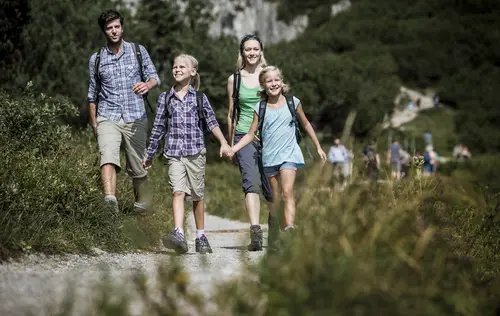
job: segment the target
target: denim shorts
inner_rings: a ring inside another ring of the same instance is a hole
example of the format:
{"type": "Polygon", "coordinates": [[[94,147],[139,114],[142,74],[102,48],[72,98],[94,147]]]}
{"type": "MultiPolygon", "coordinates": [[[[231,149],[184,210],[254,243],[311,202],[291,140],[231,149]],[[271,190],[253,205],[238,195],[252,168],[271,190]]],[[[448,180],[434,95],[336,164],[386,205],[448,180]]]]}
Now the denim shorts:
{"type": "Polygon", "coordinates": [[[273,166],[269,167],[264,167],[264,172],[267,178],[272,177],[278,175],[280,171],[285,169],[297,171],[297,164],[292,162],[285,162],[280,165],[273,166]]]}

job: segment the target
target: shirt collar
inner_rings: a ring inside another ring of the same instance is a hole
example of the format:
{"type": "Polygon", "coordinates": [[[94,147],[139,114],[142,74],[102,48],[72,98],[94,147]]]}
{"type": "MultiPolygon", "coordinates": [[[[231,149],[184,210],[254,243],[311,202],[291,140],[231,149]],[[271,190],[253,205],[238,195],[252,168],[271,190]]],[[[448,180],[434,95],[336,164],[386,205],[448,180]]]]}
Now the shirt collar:
{"type": "MultiPolygon", "coordinates": [[[[129,43],[124,40],[122,40],[121,46],[118,55],[120,55],[129,50],[130,48],[130,47],[129,43]]],[[[109,54],[114,55],[114,52],[110,50],[107,44],[106,43],[105,48],[108,53],[109,54]]]]}
{"type": "MultiPolygon", "coordinates": [[[[196,91],[192,85],[190,85],[188,90],[187,93],[188,94],[196,94],[196,91]]],[[[169,91],[169,92],[168,96],[171,97],[175,94],[175,90],[173,85],[169,91]]]]}

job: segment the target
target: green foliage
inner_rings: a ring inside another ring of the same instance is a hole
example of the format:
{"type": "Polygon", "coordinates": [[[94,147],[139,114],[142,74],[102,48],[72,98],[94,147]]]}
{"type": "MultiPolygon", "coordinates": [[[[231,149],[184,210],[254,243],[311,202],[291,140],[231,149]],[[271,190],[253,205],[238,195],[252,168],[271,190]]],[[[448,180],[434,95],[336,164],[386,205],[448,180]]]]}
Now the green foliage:
{"type": "MultiPolygon", "coordinates": [[[[61,123],[63,117],[76,115],[76,109],[67,99],[55,100],[43,95],[36,95],[29,86],[21,97],[13,98],[3,92],[0,95],[0,141],[3,145],[0,154],[0,162],[4,167],[0,173],[2,180],[0,184],[0,259],[27,251],[62,252],[85,252],[94,247],[102,248],[112,251],[118,251],[134,248],[153,248],[161,235],[171,223],[164,218],[170,203],[170,197],[164,194],[159,183],[153,181],[155,198],[152,207],[158,207],[158,212],[140,220],[133,215],[132,208],[133,202],[130,181],[121,178],[119,185],[121,191],[119,195],[121,214],[116,216],[105,206],[102,198],[95,146],[89,139],[85,142],[81,142],[82,135],[72,133],[70,127],[61,123]]],[[[157,170],[157,181],[162,178],[161,170],[157,170]]]]}

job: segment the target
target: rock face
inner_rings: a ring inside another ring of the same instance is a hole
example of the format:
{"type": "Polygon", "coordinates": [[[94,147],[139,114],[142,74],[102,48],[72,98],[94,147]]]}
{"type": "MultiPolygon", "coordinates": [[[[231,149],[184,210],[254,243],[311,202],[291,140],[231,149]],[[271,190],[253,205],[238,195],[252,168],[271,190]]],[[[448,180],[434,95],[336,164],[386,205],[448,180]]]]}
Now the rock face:
{"type": "MultiPolygon", "coordinates": [[[[214,19],[208,30],[208,36],[217,37],[224,35],[240,39],[247,34],[258,34],[265,43],[276,43],[282,41],[288,41],[295,38],[304,31],[308,24],[308,19],[307,15],[303,15],[297,16],[290,24],[277,20],[277,9],[278,3],[274,1],[264,0],[210,0],[212,7],[212,12],[214,19]]],[[[331,6],[331,15],[334,16],[350,8],[351,4],[350,0],[340,0],[339,2],[331,6]]],[[[137,3],[141,0],[121,0],[123,4],[129,8],[134,13],[137,3]]],[[[186,7],[186,0],[161,0],[164,1],[177,1],[181,10],[186,7]]]]}
{"type": "Polygon", "coordinates": [[[299,34],[304,31],[308,24],[308,17],[305,15],[296,17],[289,25],[281,21],[277,20],[277,3],[263,0],[212,0],[215,19],[209,30],[209,34],[216,37],[222,35],[234,36],[239,39],[248,33],[258,34],[265,43],[275,43],[284,40],[286,41],[294,39],[299,34]]]}

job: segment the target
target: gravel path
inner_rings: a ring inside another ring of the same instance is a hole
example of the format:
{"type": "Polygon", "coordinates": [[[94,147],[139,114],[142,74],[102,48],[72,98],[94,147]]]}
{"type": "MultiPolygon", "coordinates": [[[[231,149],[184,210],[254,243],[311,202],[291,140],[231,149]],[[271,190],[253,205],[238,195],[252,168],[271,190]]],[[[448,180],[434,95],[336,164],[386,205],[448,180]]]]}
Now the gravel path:
{"type": "MultiPolygon", "coordinates": [[[[53,315],[56,311],[53,307],[60,306],[69,288],[76,289],[76,315],[84,314],[85,307],[91,298],[99,294],[91,287],[99,280],[103,279],[102,268],[106,267],[114,283],[121,284],[124,289],[131,288],[130,274],[140,268],[151,276],[155,275],[156,269],[160,263],[180,259],[183,266],[189,274],[189,281],[193,288],[209,296],[213,291],[215,284],[238,276],[245,263],[256,263],[265,252],[246,252],[249,235],[249,224],[230,220],[207,214],[205,221],[206,233],[215,253],[207,255],[199,255],[194,252],[195,229],[193,215],[188,216],[186,234],[189,246],[189,252],[181,256],[163,248],[155,253],[148,252],[119,254],[112,254],[100,251],[97,256],[66,255],[62,256],[29,255],[18,261],[0,265],[0,316],[19,315],[53,315]]],[[[141,303],[131,303],[132,314],[141,315],[141,303]]],[[[267,225],[263,225],[263,229],[267,231],[267,225]]]]}

